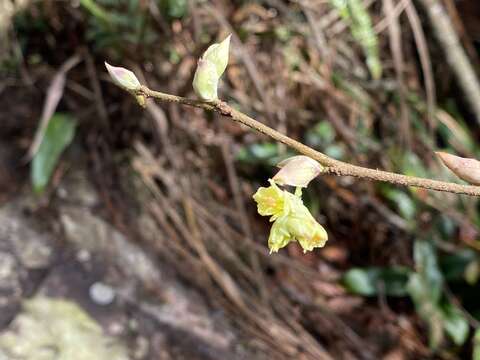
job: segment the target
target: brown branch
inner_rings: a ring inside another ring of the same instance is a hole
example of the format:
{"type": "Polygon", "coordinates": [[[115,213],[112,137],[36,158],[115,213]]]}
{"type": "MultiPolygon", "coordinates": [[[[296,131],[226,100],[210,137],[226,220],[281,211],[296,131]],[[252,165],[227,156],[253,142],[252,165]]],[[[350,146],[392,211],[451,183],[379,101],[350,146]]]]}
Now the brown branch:
{"type": "Polygon", "coordinates": [[[325,168],[323,173],[342,176],[350,176],[399,185],[416,187],[439,191],[476,196],[480,196],[480,186],[465,185],[423,178],[408,176],[400,174],[357,166],[334,159],[299,142],[279,132],[236,110],[231,107],[226,103],[219,100],[212,102],[208,102],[190,99],[160,92],[154,91],[142,85],[135,93],[135,95],[141,95],[163,101],[176,103],[195,107],[216,112],[237,122],[266,135],[271,138],[284,144],[300,153],[318,161],[325,168]]]}

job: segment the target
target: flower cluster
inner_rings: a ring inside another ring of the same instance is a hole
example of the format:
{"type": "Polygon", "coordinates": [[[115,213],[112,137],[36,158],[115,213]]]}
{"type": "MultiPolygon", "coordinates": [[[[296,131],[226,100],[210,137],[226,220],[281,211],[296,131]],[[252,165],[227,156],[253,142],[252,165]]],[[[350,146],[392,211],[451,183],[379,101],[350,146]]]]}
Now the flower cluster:
{"type": "Polygon", "coordinates": [[[313,250],[314,248],[323,247],[328,239],[328,235],[325,229],[316,221],[302,201],[300,188],[293,194],[285,190],[280,189],[272,179],[269,179],[270,187],[260,187],[253,196],[258,206],[258,213],[263,216],[271,216],[270,221],[274,222],[273,223],[268,241],[270,253],[275,252],[284,247],[289,243],[293,241],[298,241],[304,252],[313,250]]]}

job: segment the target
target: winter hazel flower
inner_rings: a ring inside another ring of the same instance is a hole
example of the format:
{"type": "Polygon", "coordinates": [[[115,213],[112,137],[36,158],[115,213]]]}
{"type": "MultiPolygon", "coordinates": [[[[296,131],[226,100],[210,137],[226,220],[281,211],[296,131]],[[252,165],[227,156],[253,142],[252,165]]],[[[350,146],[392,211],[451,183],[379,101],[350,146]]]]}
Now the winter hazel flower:
{"type": "Polygon", "coordinates": [[[257,203],[259,214],[263,216],[271,216],[270,221],[274,221],[273,222],[268,241],[270,253],[275,252],[284,247],[289,243],[293,241],[298,241],[304,252],[313,250],[314,248],[323,247],[328,239],[328,235],[325,229],[317,222],[303,203],[301,196],[301,191],[297,191],[295,195],[279,188],[274,181],[270,179],[270,187],[260,187],[252,197],[257,203]]]}

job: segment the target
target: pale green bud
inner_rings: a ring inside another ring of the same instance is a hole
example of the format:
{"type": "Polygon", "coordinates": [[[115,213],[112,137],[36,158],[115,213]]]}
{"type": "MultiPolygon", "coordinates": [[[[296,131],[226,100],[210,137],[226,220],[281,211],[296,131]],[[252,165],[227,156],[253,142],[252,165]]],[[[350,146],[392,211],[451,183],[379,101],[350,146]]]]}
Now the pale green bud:
{"type": "Polygon", "coordinates": [[[198,61],[197,67],[193,81],[193,87],[196,94],[202,99],[208,101],[217,100],[217,93],[218,83],[228,64],[229,54],[229,47],[231,35],[230,35],[220,43],[213,44],[209,47],[198,61]]]}
{"type": "Polygon", "coordinates": [[[215,65],[211,62],[203,59],[199,59],[193,81],[193,87],[196,94],[203,100],[210,101],[218,99],[217,90],[219,78],[215,65]]]}
{"type": "Polygon", "coordinates": [[[259,214],[265,216],[271,216],[270,221],[274,222],[272,226],[268,242],[270,252],[276,252],[281,248],[285,247],[290,241],[298,241],[304,252],[312,250],[317,247],[323,247],[328,239],[328,235],[324,228],[317,222],[303,203],[299,192],[298,196],[279,188],[273,180],[269,180],[271,185],[267,188],[262,187],[254,194],[253,199],[257,202],[259,214]]]}
{"type": "Polygon", "coordinates": [[[231,35],[230,35],[221,42],[222,43],[217,43],[210,46],[205,52],[202,57],[202,59],[207,60],[211,62],[215,65],[217,71],[218,77],[222,76],[228,64],[229,56],[229,50],[231,35]]]}
{"type": "Polygon", "coordinates": [[[141,85],[139,81],[133,72],[125,68],[112,66],[106,62],[105,63],[108,72],[115,84],[129,91],[134,91],[140,89],[141,85]]]}
{"type": "Polygon", "coordinates": [[[298,187],[306,187],[310,181],[320,174],[323,169],[321,164],[309,157],[301,155],[297,156],[294,156],[284,160],[277,165],[281,169],[273,178],[274,182],[280,185],[288,185],[298,187]]]}

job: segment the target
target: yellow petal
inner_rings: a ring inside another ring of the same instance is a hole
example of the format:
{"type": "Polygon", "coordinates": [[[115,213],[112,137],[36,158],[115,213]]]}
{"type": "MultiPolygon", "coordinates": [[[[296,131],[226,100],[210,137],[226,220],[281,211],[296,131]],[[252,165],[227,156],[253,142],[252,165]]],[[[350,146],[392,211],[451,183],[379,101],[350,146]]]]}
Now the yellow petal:
{"type": "Polygon", "coordinates": [[[311,251],[315,248],[324,247],[328,239],[328,235],[325,229],[318,223],[313,219],[303,226],[305,230],[298,233],[294,233],[298,241],[304,252],[311,251]]]}
{"type": "Polygon", "coordinates": [[[317,247],[323,247],[328,239],[328,235],[324,228],[317,222],[301,199],[297,197],[292,197],[289,204],[290,208],[290,211],[288,216],[287,225],[289,233],[299,242],[304,252],[312,250],[317,247]]]}
{"type": "Polygon", "coordinates": [[[257,203],[258,213],[263,216],[273,216],[272,219],[273,220],[284,214],[284,192],[280,189],[270,180],[269,180],[271,184],[268,188],[260,187],[257,191],[253,196],[253,198],[257,203]]]}
{"type": "Polygon", "coordinates": [[[270,250],[270,253],[274,252],[278,252],[279,249],[285,247],[290,241],[294,240],[291,235],[288,231],[287,221],[287,217],[285,216],[276,220],[273,224],[270,233],[268,241],[268,246],[270,250]]]}

